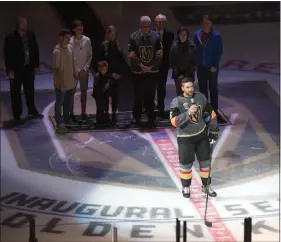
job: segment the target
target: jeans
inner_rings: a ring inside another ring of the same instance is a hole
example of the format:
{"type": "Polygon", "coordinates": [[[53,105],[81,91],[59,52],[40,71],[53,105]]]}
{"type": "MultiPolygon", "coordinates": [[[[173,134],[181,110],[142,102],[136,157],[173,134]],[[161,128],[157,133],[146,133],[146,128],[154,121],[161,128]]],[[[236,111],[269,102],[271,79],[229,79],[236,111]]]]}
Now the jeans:
{"type": "Polygon", "coordinates": [[[69,121],[70,113],[70,109],[71,103],[73,99],[74,95],[74,91],[72,89],[67,91],[62,91],[58,89],[55,90],[56,95],[55,110],[55,119],[57,124],[66,123],[70,122],[69,121]],[[63,105],[63,119],[62,117],[61,108],[63,105]]]}

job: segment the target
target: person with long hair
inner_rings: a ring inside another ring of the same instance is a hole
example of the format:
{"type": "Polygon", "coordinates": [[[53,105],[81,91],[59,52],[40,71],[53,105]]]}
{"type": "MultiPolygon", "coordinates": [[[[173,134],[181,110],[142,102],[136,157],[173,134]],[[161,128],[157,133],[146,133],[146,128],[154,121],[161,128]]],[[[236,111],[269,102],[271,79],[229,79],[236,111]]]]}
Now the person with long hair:
{"type": "Polygon", "coordinates": [[[192,78],[194,81],[194,77],[196,65],[196,58],[195,47],[194,43],[190,40],[188,39],[189,35],[188,29],[185,27],[180,27],[177,32],[177,39],[173,44],[170,51],[170,64],[173,72],[172,73],[172,78],[173,78],[175,82],[176,90],[178,96],[182,94],[182,85],[181,83],[182,79],[187,78],[192,78]]]}
{"type": "MultiPolygon", "coordinates": [[[[114,81],[112,83],[110,87],[109,94],[111,98],[112,112],[111,119],[112,123],[116,123],[116,114],[118,106],[118,82],[120,81],[121,75],[121,63],[123,58],[123,54],[119,43],[117,38],[118,34],[117,30],[115,26],[108,26],[106,30],[105,36],[105,40],[101,44],[99,53],[98,58],[98,62],[106,61],[108,64],[108,71],[112,76],[114,81]]],[[[108,115],[108,111],[109,101],[106,105],[106,115],[108,115]]]]}

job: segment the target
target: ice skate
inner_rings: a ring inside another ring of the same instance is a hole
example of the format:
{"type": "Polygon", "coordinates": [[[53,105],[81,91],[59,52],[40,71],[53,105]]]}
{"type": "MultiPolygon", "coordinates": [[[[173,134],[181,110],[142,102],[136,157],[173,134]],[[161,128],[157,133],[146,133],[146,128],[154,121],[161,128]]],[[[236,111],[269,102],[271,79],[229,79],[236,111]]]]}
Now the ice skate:
{"type": "Polygon", "coordinates": [[[183,187],[182,190],[183,197],[188,198],[190,197],[190,187],[183,187]]]}
{"type": "Polygon", "coordinates": [[[209,190],[209,195],[211,197],[217,197],[217,194],[213,189],[211,185],[209,185],[209,189],[208,188],[207,190],[207,186],[202,186],[202,191],[205,195],[206,197],[207,191],[208,190],[209,190]]]}

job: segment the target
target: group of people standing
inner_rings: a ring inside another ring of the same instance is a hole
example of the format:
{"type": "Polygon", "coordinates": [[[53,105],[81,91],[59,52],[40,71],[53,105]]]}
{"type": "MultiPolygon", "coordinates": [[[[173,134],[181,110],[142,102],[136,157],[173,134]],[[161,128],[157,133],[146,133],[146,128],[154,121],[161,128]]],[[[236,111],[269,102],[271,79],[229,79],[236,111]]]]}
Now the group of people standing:
{"type": "MultiPolygon", "coordinates": [[[[177,40],[174,41],[174,33],[165,29],[166,17],[161,14],[155,17],[155,28],[151,30],[151,18],[143,15],[140,19],[140,29],[132,33],[129,40],[128,53],[134,88],[134,95],[133,114],[137,125],[141,125],[141,118],[144,106],[151,126],[155,126],[155,96],[157,92],[157,108],[161,117],[165,112],[166,86],[169,68],[172,68],[172,77],[175,82],[177,96],[170,105],[170,120],[173,126],[177,128],[177,137],[179,149],[180,175],[183,187],[182,193],[184,197],[190,197],[190,188],[192,176],[192,168],[196,153],[199,163],[203,192],[214,197],[218,194],[210,187],[211,181],[211,149],[209,141],[217,141],[219,132],[217,122],[222,119],[218,111],[218,80],[219,64],[222,53],[222,40],[219,32],[213,29],[210,16],[205,14],[202,18],[202,29],[195,32],[193,42],[186,27],[180,27],[177,33],[177,40]],[[194,78],[196,70],[200,92],[194,92],[194,78]],[[210,103],[208,100],[210,90],[210,103]]],[[[78,80],[80,84],[81,119],[85,120],[89,118],[86,112],[87,94],[90,68],[93,59],[91,40],[83,34],[83,23],[78,20],[74,20],[72,29],[73,33],[67,29],[62,29],[59,34],[59,42],[55,47],[53,51],[54,83],[56,97],[55,108],[55,117],[58,132],[68,132],[67,125],[77,121],[74,114],[74,97],[78,80]],[[60,113],[63,106],[63,115],[60,113]]],[[[6,69],[10,83],[10,87],[13,115],[16,122],[20,121],[22,112],[21,89],[23,83],[29,117],[34,118],[42,118],[34,103],[34,83],[35,75],[39,70],[39,52],[35,34],[27,29],[27,22],[25,17],[19,17],[17,23],[17,29],[6,37],[4,49],[6,69]]],[[[122,77],[120,70],[120,64],[124,56],[117,38],[117,31],[114,26],[110,26],[106,29],[105,40],[100,44],[97,58],[97,65],[94,71],[95,75],[92,95],[96,101],[97,109],[96,118],[97,124],[103,124],[109,120],[116,123],[116,114],[118,106],[118,83],[122,77]],[[108,116],[109,98],[111,96],[112,112],[111,117],[108,116]]]]}
{"type": "Polygon", "coordinates": [[[164,15],[160,14],[155,19],[155,29],[150,29],[151,21],[150,17],[146,16],[141,17],[140,22],[140,29],[132,34],[129,43],[129,56],[131,69],[133,76],[133,81],[135,89],[134,114],[137,124],[140,120],[142,105],[142,99],[145,106],[151,126],[155,126],[154,99],[157,92],[157,106],[160,116],[164,116],[167,78],[169,69],[172,68],[172,77],[175,83],[177,95],[182,95],[182,90],[181,81],[185,78],[191,78],[194,82],[195,78],[195,72],[197,72],[199,87],[200,91],[209,99],[209,90],[210,92],[210,102],[216,113],[219,122],[224,120],[218,112],[218,80],[219,64],[222,53],[222,40],[219,32],[212,28],[212,18],[208,15],[202,15],[202,28],[195,32],[192,40],[187,27],[180,27],[177,32],[177,38],[174,42],[174,33],[165,28],[165,24],[167,20],[164,15]]]}
{"type": "Polygon", "coordinates": [[[219,64],[222,53],[222,41],[219,32],[212,29],[212,21],[209,15],[202,16],[202,29],[195,32],[193,41],[190,39],[189,32],[186,27],[180,27],[177,33],[177,40],[173,41],[173,33],[166,30],[165,27],[166,17],[163,15],[158,15],[155,20],[157,28],[150,30],[151,19],[147,16],[140,17],[140,29],[132,34],[129,41],[129,54],[131,71],[133,75],[134,91],[134,116],[138,124],[140,122],[143,100],[151,126],[155,125],[154,101],[155,93],[157,89],[157,108],[163,115],[165,108],[166,87],[168,70],[172,67],[172,77],[175,82],[177,97],[173,99],[170,105],[170,120],[173,126],[177,128],[177,138],[179,157],[179,169],[182,186],[182,193],[184,197],[189,198],[191,193],[192,168],[196,156],[199,162],[200,170],[200,175],[202,182],[202,192],[212,197],[216,197],[217,193],[211,188],[211,147],[210,142],[215,142],[218,138],[219,131],[217,122],[221,119],[218,109],[218,100],[217,81],[219,68],[219,64]],[[197,70],[197,74],[200,92],[194,92],[194,77],[197,70]],[[209,88],[211,93],[210,97],[211,105],[208,100],[209,88]]]}
{"type": "MultiPolygon", "coordinates": [[[[74,95],[79,81],[81,93],[80,97],[81,107],[81,118],[84,120],[90,118],[86,112],[87,98],[87,92],[89,85],[89,72],[92,65],[92,49],[91,40],[83,34],[84,30],[82,21],[74,20],[72,30],[64,29],[59,32],[59,42],[55,47],[53,51],[54,85],[56,98],[55,107],[55,118],[58,132],[63,132],[67,131],[66,125],[77,124],[78,121],[74,112],[74,95]],[[63,115],[61,110],[63,106],[63,115]]],[[[34,98],[34,84],[35,76],[39,71],[40,62],[39,59],[39,47],[34,33],[27,28],[27,20],[24,16],[17,17],[16,30],[6,36],[4,46],[4,56],[7,76],[10,82],[10,89],[13,117],[16,125],[23,121],[22,116],[21,87],[23,86],[28,112],[28,118],[43,118],[43,115],[37,111],[34,98]]],[[[98,64],[95,70],[95,81],[93,95],[96,100],[97,106],[98,123],[102,123],[99,113],[108,114],[108,108],[109,100],[107,95],[110,95],[112,100],[112,120],[116,119],[116,114],[118,103],[118,82],[111,81],[120,79],[120,61],[123,56],[117,37],[117,32],[115,26],[109,26],[106,31],[105,39],[99,47],[99,53],[96,57],[98,64]]]]}
{"type": "MultiPolygon", "coordinates": [[[[143,15],[140,19],[140,29],[132,33],[129,40],[128,54],[134,88],[134,95],[133,114],[137,125],[139,126],[144,107],[151,126],[155,126],[155,95],[157,95],[157,107],[159,116],[165,116],[165,109],[166,87],[169,69],[172,68],[172,77],[175,82],[177,96],[181,94],[181,80],[187,77],[194,80],[196,69],[200,91],[208,98],[208,93],[210,89],[210,100],[219,120],[217,82],[220,60],[222,52],[222,41],[219,33],[212,29],[212,22],[210,16],[204,15],[202,19],[202,29],[195,32],[193,42],[186,27],[180,27],[177,33],[177,39],[174,41],[174,33],[164,28],[167,20],[164,15],[160,14],[155,17],[155,28],[151,28],[151,18],[143,15]]],[[[73,110],[74,94],[79,80],[81,93],[80,99],[81,103],[81,119],[89,119],[86,110],[89,73],[92,61],[92,51],[91,40],[83,34],[83,22],[75,20],[71,31],[63,28],[59,34],[59,43],[55,47],[53,52],[54,84],[56,96],[55,113],[55,119],[59,130],[66,131],[66,126],[77,122],[73,110]],[[63,106],[63,115],[61,115],[61,106],[63,106]]],[[[7,74],[9,78],[13,113],[15,121],[20,121],[22,110],[20,89],[23,84],[29,116],[43,118],[34,105],[34,83],[35,75],[39,70],[39,52],[35,34],[27,29],[27,21],[25,17],[18,17],[17,28],[13,33],[6,37],[4,49],[7,74]]],[[[92,96],[95,98],[97,106],[97,124],[102,124],[110,120],[112,124],[116,122],[116,114],[118,106],[118,84],[122,78],[120,64],[124,56],[118,41],[116,27],[110,25],[106,30],[105,39],[100,45],[98,54],[95,58],[98,64],[94,70],[95,78],[92,96]],[[109,97],[111,97],[112,111],[111,118],[108,113],[109,97]]]]}

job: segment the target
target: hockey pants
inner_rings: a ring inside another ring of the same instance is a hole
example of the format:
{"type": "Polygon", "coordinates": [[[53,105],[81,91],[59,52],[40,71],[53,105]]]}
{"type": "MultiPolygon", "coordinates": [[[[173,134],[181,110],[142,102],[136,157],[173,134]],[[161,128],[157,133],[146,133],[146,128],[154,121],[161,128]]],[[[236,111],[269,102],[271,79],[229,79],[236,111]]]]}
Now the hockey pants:
{"type": "MultiPolygon", "coordinates": [[[[181,182],[183,187],[188,187],[191,185],[192,175],[192,167],[195,160],[195,153],[199,163],[200,171],[200,175],[203,185],[205,186],[207,185],[210,165],[211,160],[210,159],[210,145],[208,136],[207,135],[199,135],[202,137],[193,137],[196,138],[192,140],[192,143],[184,138],[178,138],[178,148],[179,154],[180,170],[180,174],[181,182]]],[[[211,185],[211,173],[209,183],[211,185]]]]}

